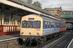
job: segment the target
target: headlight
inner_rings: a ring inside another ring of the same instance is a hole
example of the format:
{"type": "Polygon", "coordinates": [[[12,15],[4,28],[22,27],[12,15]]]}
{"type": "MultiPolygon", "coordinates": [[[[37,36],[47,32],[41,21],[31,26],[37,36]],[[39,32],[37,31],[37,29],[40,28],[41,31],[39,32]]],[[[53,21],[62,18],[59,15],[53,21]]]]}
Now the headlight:
{"type": "Polygon", "coordinates": [[[29,32],[29,35],[31,35],[31,32],[29,32]]]}

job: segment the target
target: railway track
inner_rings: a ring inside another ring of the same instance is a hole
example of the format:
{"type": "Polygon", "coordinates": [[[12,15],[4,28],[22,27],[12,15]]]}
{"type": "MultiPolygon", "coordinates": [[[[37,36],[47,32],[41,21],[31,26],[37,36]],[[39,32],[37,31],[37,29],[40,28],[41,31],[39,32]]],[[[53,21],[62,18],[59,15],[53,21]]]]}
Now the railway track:
{"type": "Polygon", "coordinates": [[[67,48],[67,47],[69,43],[73,37],[73,33],[71,32],[66,33],[63,37],[62,37],[46,45],[41,48],[67,48]]]}
{"type": "MultiPolygon", "coordinates": [[[[37,46],[27,46],[23,45],[22,48],[41,48],[47,44],[53,42],[53,41],[58,39],[58,38],[62,37],[63,33],[62,35],[58,36],[52,38],[47,41],[42,42],[42,44],[39,44],[38,42],[37,46]]],[[[40,40],[40,42],[41,42],[41,41],[40,40]]]]}
{"type": "Polygon", "coordinates": [[[22,46],[19,45],[17,41],[17,38],[20,38],[16,36],[9,36],[5,37],[7,36],[3,36],[1,37],[0,35],[0,48],[66,48],[68,45],[70,41],[73,37],[73,35],[72,37],[73,33],[70,33],[68,32],[60,36],[58,36],[55,38],[53,38],[45,42],[42,43],[44,44],[39,44],[36,46],[30,46],[28,47],[24,45],[22,46]]]}

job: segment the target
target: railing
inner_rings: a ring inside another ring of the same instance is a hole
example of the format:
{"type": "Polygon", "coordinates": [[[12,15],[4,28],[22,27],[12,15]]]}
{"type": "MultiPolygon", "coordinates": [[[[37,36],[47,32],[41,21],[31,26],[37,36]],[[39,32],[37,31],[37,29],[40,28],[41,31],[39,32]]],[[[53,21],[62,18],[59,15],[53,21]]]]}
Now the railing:
{"type": "Polygon", "coordinates": [[[13,25],[0,25],[0,35],[7,34],[14,34],[19,33],[20,29],[19,26],[13,25]]]}
{"type": "Polygon", "coordinates": [[[3,35],[3,27],[4,26],[0,25],[0,35],[3,35]]]}

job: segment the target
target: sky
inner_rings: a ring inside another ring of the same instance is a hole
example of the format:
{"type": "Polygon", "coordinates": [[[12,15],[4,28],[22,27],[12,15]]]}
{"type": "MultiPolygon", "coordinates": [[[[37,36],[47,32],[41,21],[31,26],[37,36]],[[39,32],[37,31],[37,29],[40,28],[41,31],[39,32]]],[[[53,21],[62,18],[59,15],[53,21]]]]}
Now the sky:
{"type": "Polygon", "coordinates": [[[73,10],[73,0],[33,0],[35,3],[35,1],[39,1],[42,5],[42,8],[51,8],[58,7],[62,7],[63,10],[73,10]]]}

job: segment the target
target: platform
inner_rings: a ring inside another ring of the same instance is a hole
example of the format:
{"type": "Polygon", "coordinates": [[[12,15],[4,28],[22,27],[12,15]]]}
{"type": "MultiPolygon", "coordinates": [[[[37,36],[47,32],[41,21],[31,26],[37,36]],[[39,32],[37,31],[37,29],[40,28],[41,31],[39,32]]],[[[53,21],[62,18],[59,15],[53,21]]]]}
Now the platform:
{"type": "Polygon", "coordinates": [[[4,36],[0,36],[0,42],[4,41],[13,40],[19,38],[17,36],[5,35],[4,36]]]}
{"type": "Polygon", "coordinates": [[[3,35],[5,36],[0,36],[0,48],[20,48],[19,43],[18,45],[17,38],[19,37],[8,35],[3,35]]]}

